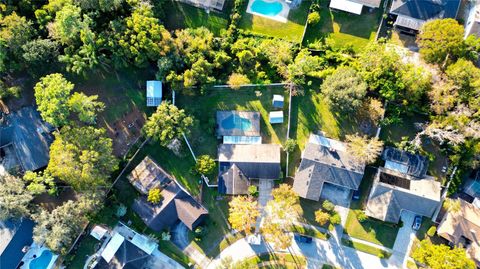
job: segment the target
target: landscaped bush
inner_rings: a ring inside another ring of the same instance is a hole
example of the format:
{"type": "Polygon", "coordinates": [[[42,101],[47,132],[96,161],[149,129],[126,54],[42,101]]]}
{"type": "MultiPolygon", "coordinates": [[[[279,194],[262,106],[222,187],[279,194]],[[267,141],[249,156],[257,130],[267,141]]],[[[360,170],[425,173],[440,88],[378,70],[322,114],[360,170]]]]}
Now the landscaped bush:
{"type": "Polygon", "coordinates": [[[320,14],[316,11],[311,13],[308,15],[308,24],[317,24],[320,20],[320,14]]]}
{"type": "Polygon", "coordinates": [[[248,187],[248,193],[253,196],[257,196],[258,194],[258,190],[257,186],[253,185],[252,185],[248,187]]]}
{"type": "Polygon", "coordinates": [[[290,153],[294,151],[296,146],[297,146],[297,143],[295,139],[294,139],[288,138],[290,139],[287,139],[283,147],[285,151],[286,152],[290,153]]]}
{"type": "Polygon", "coordinates": [[[436,226],[432,226],[428,229],[427,234],[430,238],[431,237],[435,235],[437,229],[436,226]]]}
{"type": "Polygon", "coordinates": [[[322,204],[323,209],[324,209],[329,212],[333,211],[335,206],[333,203],[327,200],[325,200],[322,204]]]}
{"type": "Polygon", "coordinates": [[[341,223],[341,219],[340,215],[336,212],[335,213],[331,215],[330,219],[330,223],[333,225],[339,225],[341,223]]]}
{"type": "Polygon", "coordinates": [[[368,218],[368,217],[365,213],[364,211],[360,210],[356,212],[356,214],[358,221],[362,223],[363,222],[367,220],[368,218]]]}

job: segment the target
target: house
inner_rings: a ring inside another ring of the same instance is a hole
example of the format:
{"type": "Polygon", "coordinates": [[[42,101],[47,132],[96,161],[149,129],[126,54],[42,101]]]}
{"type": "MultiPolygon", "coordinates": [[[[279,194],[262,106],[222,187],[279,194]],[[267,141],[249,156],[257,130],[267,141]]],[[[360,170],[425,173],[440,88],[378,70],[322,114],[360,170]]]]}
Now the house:
{"type": "Polygon", "coordinates": [[[26,253],[26,249],[33,243],[33,229],[34,225],[33,221],[29,219],[24,218],[19,220],[14,220],[0,221],[0,268],[17,268],[17,267],[26,253]]]}
{"type": "Polygon", "coordinates": [[[475,200],[479,200],[480,198],[480,169],[479,169],[472,171],[472,172],[469,177],[466,181],[462,189],[464,194],[466,194],[466,197],[461,197],[465,200],[472,202],[475,200]]]}
{"type": "Polygon", "coordinates": [[[233,144],[221,144],[218,148],[219,171],[218,188],[219,193],[224,194],[248,194],[248,187],[251,183],[251,179],[279,179],[281,169],[280,164],[280,146],[275,144],[251,144],[247,145],[233,144]]]}
{"type": "Polygon", "coordinates": [[[330,7],[331,9],[335,9],[347,12],[354,14],[361,15],[364,6],[368,7],[369,8],[376,8],[380,7],[381,1],[382,0],[331,0],[329,8],[330,7]]]}
{"type": "Polygon", "coordinates": [[[402,211],[406,210],[425,217],[431,218],[441,206],[441,184],[437,181],[433,177],[426,175],[427,165],[428,162],[425,157],[409,153],[393,148],[386,148],[381,157],[386,160],[385,167],[378,168],[371,191],[368,198],[366,209],[366,215],[387,222],[398,223],[402,211]]]}
{"type": "Polygon", "coordinates": [[[465,24],[465,36],[463,37],[467,38],[470,35],[476,35],[478,38],[480,35],[480,2],[478,1],[468,1],[466,4],[466,10],[464,18],[465,24]]]}
{"type": "Polygon", "coordinates": [[[147,156],[132,172],[129,177],[132,183],[144,196],[136,199],[132,207],[149,228],[155,231],[160,231],[171,227],[180,221],[184,224],[191,230],[195,229],[205,218],[209,212],[199,203],[171,176],[162,169],[147,156]],[[146,195],[151,188],[161,188],[161,201],[157,204],[153,204],[147,201],[146,195]]]}
{"type": "Polygon", "coordinates": [[[40,115],[36,109],[32,107],[25,107],[4,117],[3,122],[0,127],[0,156],[3,156],[1,162],[4,169],[9,170],[19,167],[24,171],[34,171],[47,166],[49,159],[49,149],[50,145],[53,141],[53,137],[51,134],[54,129],[52,126],[42,121],[40,115]]]}
{"type": "Polygon", "coordinates": [[[160,81],[147,81],[146,84],[146,97],[147,107],[156,107],[160,105],[162,100],[162,82],[160,81]]]}
{"type": "Polygon", "coordinates": [[[146,156],[132,171],[127,177],[131,184],[141,193],[148,196],[148,191],[153,188],[159,188],[163,184],[170,181],[172,177],[166,172],[155,162],[148,156],[146,156]]]}
{"type": "Polygon", "coordinates": [[[273,111],[269,113],[269,121],[272,125],[273,124],[283,123],[283,111],[273,111]]]}
{"type": "Polygon", "coordinates": [[[401,31],[412,33],[417,33],[425,22],[433,19],[456,18],[461,1],[459,0],[393,0],[389,13],[393,16],[395,26],[401,31]]]}
{"type": "Polygon", "coordinates": [[[98,269],[131,269],[151,268],[174,269],[184,268],[176,262],[166,256],[158,250],[158,243],[144,235],[138,233],[126,226],[120,223],[114,230],[103,248],[100,249],[98,257],[89,268],[98,269]]]}
{"type": "Polygon", "coordinates": [[[460,203],[460,210],[455,212],[451,211],[446,213],[439,225],[437,231],[438,236],[442,237],[449,241],[452,245],[459,246],[466,248],[467,253],[475,262],[478,268],[480,265],[480,245],[478,236],[480,235],[480,209],[476,206],[461,199],[457,199],[460,203]]]}
{"type": "Polygon", "coordinates": [[[197,7],[206,9],[207,10],[213,10],[222,11],[224,6],[225,0],[177,0],[177,1],[192,5],[197,7]]]}
{"type": "Polygon", "coordinates": [[[273,95],[273,97],[272,104],[273,108],[278,109],[283,109],[284,103],[284,96],[280,95],[273,95]]]}
{"type": "Polygon", "coordinates": [[[364,172],[365,164],[352,156],[347,152],[345,143],[319,135],[311,134],[303,152],[301,162],[295,176],[293,188],[300,197],[311,200],[318,201],[322,195],[322,192],[333,187],[346,192],[350,192],[359,188],[364,172]]]}
{"type": "Polygon", "coordinates": [[[260,113],[251,111],[217,111],[216,116],[216,132],[218,137],[231,136],[253,136],[257,137],[260,136],[260,113]]]}

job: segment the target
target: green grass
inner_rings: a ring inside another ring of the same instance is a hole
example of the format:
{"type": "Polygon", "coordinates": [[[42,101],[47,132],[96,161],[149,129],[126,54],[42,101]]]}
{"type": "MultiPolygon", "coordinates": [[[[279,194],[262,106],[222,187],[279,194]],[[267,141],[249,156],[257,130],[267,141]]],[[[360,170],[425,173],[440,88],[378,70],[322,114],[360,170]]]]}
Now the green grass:
{"type": "Polygon", "coordinates": [[[69,255],[65,258],[66,262],[70,257],[72,257],[72,261],[68,264],[67,268],[72,269],[83,269],[85,264],[86,259],[90,256],[95,252],[96,248],[100,246],[100,242],[96,239],[89,235],[86,235],[80,242],[77,247],[77,249],[75,252],[74,256],[69,255]]]}
{"type": "Polygon", "coordinates": [[[320,3],[321,7],[320,12],[320,22],[314,25],[308,25],[303,43],[307,44],[328,38],[336,45],[341,46],[346,46],[350,45],[356,50],[360,50],[372,40],[374,40],[382,14],[382,8],[375,9],[372,13],[365,10],[361,15],[356,15],[341,11],[329,9],[330,0],[321,0],[320,3]]]}
{"type": "Polygon", "coordinates": [[[193,28],[206,27],[217,36],[220,36],[221,31],[228,28],[230,7],[232,1],[226,1],[225,4],[224,11],[220,12],[212,11],[208,13],[203,9],[186,4],[177,2],[177,1],[168,0],[164,7],[164,11],[166,18],[164,23],[165,23],[167,29],[172,30],[188,28],[193,28]]]}
{"type": "Polygon", "coordinates": [[[344,229],[344,233],[345,233],[352,237],[360,239],[377,244],[381,245],[388,248],[392,248],[399,228],[398,229],[397,225],[387,223],[369,218],[362,223],[358,221],[355,210],[350,210],[347,219],[344,229]]]}
{"type": "Polygon", "coordinates": [[[313,228],[308,228],[303,226],[297,225],[292,225],[291,229],[291,233],[292,232],[299,234],[317,238],[323,240],[329,240],[327,239],[331,236],[330,235],[322,232],[317,229],[313,228]]]}
{"type": "Polygon", "coordinates": [[[414,125],[417,123],[424,123],[428,121],[428,117],[420,114],[412,114],[414,115],[405,116],[401,118],[401,122],[382,127],[380,138],[384,141],[389,144],[393,144],[402,141],[402,137],[408,137],[409,140],[412,140],[418,132],[417,127],[414,125]]]}
{"type": "Polygon", "coordinates": [[[326,264],[325,263],[322,267],[322,269],[339,269],[339,268],[332,265],[326,264]]]}
{"type": "Polygon", "coordinates": [[[306,259],[302,256],[297,256],[289,254],[277,253],[268,253],[266,254],[262,254],[258,256],[254,256],[246,259],[234,265],[238,267],[245,268],[267,268],[276,269],[280,268],[291,269],[303,268],[306,264],[306,259]]]}
{"type": "Polygon", "coordinates": [[[391,256],[391,253],[362,243],[356,242],[354,242],[350,240],[342,238],[342,244],[344,245],[369,254],[375,255],[375,256],[387,259],[391,256]]]}
{"type": "Polygon", "coordinates": [[[288,21],[285,23],[262,17],[250,14],[246,12],[246,4],[242,9],[243,12],[239,27],[245,30],[255,33],[268,36],[280,38],[297,43],[301,43],[302,36],[304,31],[304,26],[306,22],[309,8],[311,4],[311,0],[303,0],[300,6],[295,9],[291,9],[288,16],[288,21]]]}
{"type": "Polygon", "coordinates": [[[171,242],[169,241],[160,241],[159,244],[159,250],[166,255],[180,263],[182,265],[186,267],[190,264],[194,264],[194,262],[187,256],[176,246],[171,242]]]}

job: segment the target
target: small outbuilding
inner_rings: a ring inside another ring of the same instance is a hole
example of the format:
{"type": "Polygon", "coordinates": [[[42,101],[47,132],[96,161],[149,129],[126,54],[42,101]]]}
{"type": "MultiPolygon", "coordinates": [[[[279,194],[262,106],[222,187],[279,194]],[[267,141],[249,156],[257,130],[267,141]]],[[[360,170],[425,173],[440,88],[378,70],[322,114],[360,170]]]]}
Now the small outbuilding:
{"type": "Polygon", "coordinates": [[[272,124],[283,123],[283,111],[271,111],[269,115],[269,122],[272,124]]]}
{"type": "Polygon", "coordinates": [[[154,80],[156,81],[147,81],[146,84],[146,93],[147,107],[155,107],[161,104],[162,96],[162,83],[163,82],[159,81],[154,80]]]}
{"type": "Polygon", "coordinates": [[[282,109],[284,105],[284,97],[281,95],[273,95],[273,99],[272,104],[274,108],[277,108],[282,109]]]}

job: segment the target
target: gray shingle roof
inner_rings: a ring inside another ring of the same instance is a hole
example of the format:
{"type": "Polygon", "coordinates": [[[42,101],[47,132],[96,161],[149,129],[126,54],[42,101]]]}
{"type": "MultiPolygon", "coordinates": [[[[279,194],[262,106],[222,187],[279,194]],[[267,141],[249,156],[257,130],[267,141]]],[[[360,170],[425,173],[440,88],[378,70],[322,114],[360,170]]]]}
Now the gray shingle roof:
{"type": "Polygon", "coordinates": [[[32,237],[34,224],[32,220],[25,218],[19,220],[14,220],[0,221],[0,268],[16,268],[24,256],[26,254],[21,250],[25,247],[31,245],[33,241],[32,237]]]}
{"type": "Polygon", "coordinates": [[[248,194],[248,188],[250,185],[250,181],[238,167],[237,165],[233,164],[230,168],[220,175],[219,179],[223,182],[225,190],[224,189],[224,194],[235,195],[248,194]]]}
{"type": "Polygon", "coordinates": [[[148,265],[152,257],[136,246],[129,241],[125,239],[122,244],[117,251],[114,256],[112,260],[108,264],[103,258],[99,259],[98,264],[93,268],[98,269],[141,269],[150,268],[148,265]]]}
{"type": "MultiPolygon", "coordinates": [[[[329,147],[309,142],[305,148],[300,165],[295,176],[293,187],[300,197],[318,201],[320,197],[323,186],[325,182],[342,187],[355,190],[359,188],[364,172],[364,164],[351,157],[347,152],[339,149],[335,150],[329,147]]],[[[336,143],[342,143],[338,141],[336,143]]]]}
{"type": "Polygon", "coordinates": [[[399,177],[401,175],[394,172],[383,168],[379,168],[371,191],[368,200],[366,210],[366,214],[371,217],[385,221],[395,223],[399,221],[400,215],[402,210],[407,210],[426,217],[431,217],[440,205],[441,185],[440,183],[430,178],[426,179],[410,179],[409,189],[385,183],[380,181],[380,177],[382,173],[394,174],[399,177]]]}
{"type": "Polygon", "coordinates": [[[361,4],[365,6],[373,8],[377,8],[380,7],[381,0],[348,0],[350,1],[361,4]]]}
{"type": "Polygon", "coordinates": [[[459,8],[460,0],[393,0],[390,10],[390,13],[399,15],[400,21],[395,22],[402,26],[417,30],[419,30],[424,22],[431,19],[454,18],[456,17],[459,8]]]}

